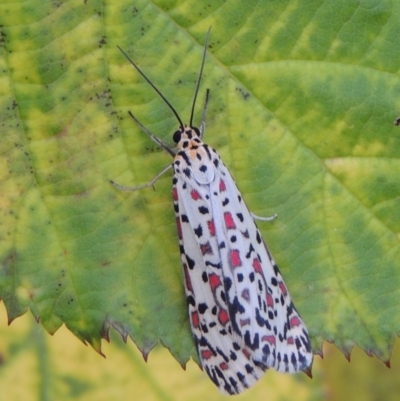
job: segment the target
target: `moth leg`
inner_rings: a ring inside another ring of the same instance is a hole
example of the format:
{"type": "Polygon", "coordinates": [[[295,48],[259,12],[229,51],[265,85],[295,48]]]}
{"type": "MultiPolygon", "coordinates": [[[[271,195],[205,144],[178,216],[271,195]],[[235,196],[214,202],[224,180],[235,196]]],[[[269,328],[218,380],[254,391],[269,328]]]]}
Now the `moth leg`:
{"type": "Polygon", "coordinates": [[[207,109],[210,93],[210,89],[207,88],[206,92],[206,96],[203,109],[201,121],[199,129],[200,133],[200,139],[203,139],[205,128],[206,111],[207,109]]]}
{"type": "Polygon", "coordinates": [[[168,152],[172,157],[176,157],[176,152],[172,149],[159,138],[148,130],[132,113],[130,110],[128,113],[132,118],[147,135],[156,143],[162,148],[168,152]]]}
{"type": "Polygon", "coordinates": [[[253,219],[267,222],[272,221],[276,219],[278,215],[275,213],[274,215],[266,217],[260,216],[254,215],[256,214],[251,213],[253,219]]]}
{"type": "Polygon", "coordinates": [[[134,191],[142,189],[149,187],[153,187],[156,181],[170,169],[172,168],[172,163],[165,168],[156,176],[149,182],[145,184],[137,186],[132,187],[128,186],[124,186],[119,184],[112,180],[110,180],[110,183],[115,187],[120,190],[127,191],[134,191]]]}

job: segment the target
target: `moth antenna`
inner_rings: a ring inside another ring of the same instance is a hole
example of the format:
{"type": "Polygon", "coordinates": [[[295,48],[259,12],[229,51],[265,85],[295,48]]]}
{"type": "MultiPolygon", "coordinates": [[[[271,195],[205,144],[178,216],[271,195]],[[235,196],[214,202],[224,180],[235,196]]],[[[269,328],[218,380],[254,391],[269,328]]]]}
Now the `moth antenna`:
{"type": "Polygon", "coordinates": [[[183,131],[184,129],[184,125],[177,112],[170,102],[167,99],[156,86],[152,82],[142,71],[124,51],[120,46],[117,46],[118,48],[127,59],[142,76],[150,85],[164,101],[169,107],[172,111],[176,117],[180,125],[181,130],[183,131]]]}
{"type": "Polygon", "coordinates": [[[191,111],[190,122],[190,127],[194,126],[193,125],[193,120],[194,110],[200,85],[202,77],[203,69],[205,61],[206,54],[209,36],[211,28],[211,26],[210,26],[206,35],[202,60],[200,69],[196,85],[196,87],[193,102],[191,111]]]}

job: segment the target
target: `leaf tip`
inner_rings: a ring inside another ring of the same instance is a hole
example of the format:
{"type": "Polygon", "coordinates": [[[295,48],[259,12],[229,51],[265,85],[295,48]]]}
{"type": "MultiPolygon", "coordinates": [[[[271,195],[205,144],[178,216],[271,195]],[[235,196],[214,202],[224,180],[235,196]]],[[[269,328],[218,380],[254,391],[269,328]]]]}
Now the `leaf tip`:
{"type": "Polygon", "coordinates": [[[122,339],[124,342],[125,343],[127,342],[128,334],[128,328],[123,325],[125,324],[115,321],[111,323],[108,323],[120,334],[122,339]]]}
{"type": "Polygon", "coordinates": [[[106,356],[103,352],[101,348],[101,343],[100,341],[99,345],[93,346],[95,345],[91,344],[92,346],[98,354],[104,358],[106,358],[106,356]]]}
{"type": "Polygon", "coordinates": [[[103,325],[102,329],[100,334],[101,338],[105,339],[109,344],[110,340],[110,324],[107,320],[103,325]]]}
{"type": "Polygon", "coordinates": [[[322,360],[324,357],[324,355],[322,347],[313,351],[314,355],[318,355],[322,360]]]}
{"type": "Polygon", "coordinates": [[[141,351],[142,355],[142,356],[145,362],[147,363],[148,361],[149,350],[143,350],[141,351]]]}
{"type": "Polygon", "coordinates": [[[365,352],[369,357],[373,357],[373,352],[370,348],[369,350],[365,350],[365,352]]]}

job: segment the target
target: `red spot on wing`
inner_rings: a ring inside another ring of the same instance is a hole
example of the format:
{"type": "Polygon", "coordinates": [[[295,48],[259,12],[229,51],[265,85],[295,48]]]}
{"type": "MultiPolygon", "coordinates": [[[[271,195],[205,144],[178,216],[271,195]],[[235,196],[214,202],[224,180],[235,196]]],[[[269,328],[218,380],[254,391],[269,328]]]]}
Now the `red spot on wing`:
{"type": "Polygon", "coordinates": [[[250,301],[250,293],[248,288],[246,288],[242,291],[241,296],[242,298],[247,301],[250,301]]]}
{"type": "Polygon", "coordinates": [[[211,358],[212,356],[212,352],[209,350],[205,350],[201,351],[201,353],[202,359],[207,360],[211,358]]]}
{"type": "Polygon", "coordinates": [[[207,222],[208,227],[210,235],[213,236],[215,236],[215,225],[213,220],[211,220],[207,222]]]}
{"type": "Polygon", "coordinates": [[[219,191],[221,192],[226,191],[226,187],[225,183],[221,178],[219,186],[219,191]]]}
{"type": "Polygon", "coordinates": [[[193,327],[198,328],[200,325],[198,312],[192,312],[191,317],[191,319],[193,327]]]}
{"type": "Polygon", "coordinates": [[[287,344],[291,345],[294,344],[294,340],[293,337],[289,337],[287,340],[287,344]]]}
{"type": "Polygon", "coordinates": [[[201,244],[200,246],[200,250],[201,248],[202,255],[209,254],[213,255],[213,251],[211,246],[209,242],[208,242],[204,244],[201,244]]]}
{"type": "Polygon", "coordinates": [[[253,261],[253,264],[252,264],[255,271],[256,272],[262,274],[262,268],[259,260],[255,258],[253,261]]]}
{"type": "Polygon", "coordinates": [[[292,328],[298,326],[302,325],[301,324],[301,322],[299,318],[297,317],[299,316],[293,316],[290,320],[290,327],[292,328]]]}
{"type": "Polygon", "coordinates": [[[225,212],[224,215],[224,219],[226,227],[228,230],[231,229],[235,229],[236,227],[236,226],[231,213],[229,212],[225,212]]]}
{"type": "Polygon", "coordinates": [[[275,336],[271,335],[267,335],[269,336],[263,336],[261,340],[263,342],[267,342],[271,344],[272,345],[276,345],[276,340],[275,336]]]}
{"type": "Polygon", "coordinates": [[[266,301],[267,299],[267,306],[269,307],[273,307],[274,303],[271,293],[270,295],[268,292],[267,296],[266,301]]]}
{"type": "Polygon", "coordinates": [[[190,194],[191,194],[191,198],[194,200],[202,199],[201,198],[201,197],[198,191],[194,189],[193,189],[190,194]]]}
{"type": "Polygon", "coordinates": [[[181,222],[179,217],[177,217],[176,220],[177,229],[178,237],[181,241],[182,238],[182,233],[181,222]]]}
{"type": "Polygon", "coordinates": [[[173,196],[173,200],[176,201],[178,201],[178,193],[176,188],[174,187],[172,191],[173,196]]]}
{"type": "Polygon", "coordinates": [[[229,316],[227,311],[223,309],[221,309],[218,314],[218,318],[220,323],[224,326],[230,321],[229,316]]]}
{"type": "Polygon", "coordinates": [[[228,368],[228,364],[226,362],[222,362],[219,366],[221,370],[227,370],[228,368]]]}
{"type": "Polygon", "coordinates": [[[183,266],[185,282],[186,287],[188,291],[193,292],[193,289],[189,273],[188,272],[187,266],[185,262],[183,265],[183,266]]]}
{"type": "Polygon", "coordinates": [[[287,294],[287,289],[284,283],[282,282],[283,281],[279,282],[279,287],[285,297],[287,294]]]}
{"type": "Polygon", "coordinates": [[[233,268],[240,267],[242,264],[239,251],[237,250],[232,250],[230,253],[230,263],[233,268]]]}
{"type": "Polygon", "coordinates": [[[216,291],[215,290],[219,285],[221,285],[221,281],[218,275],[214,273],[213,273],[209,275],[209,281],[212,291],[216,291]]]}
{"type": "Polygon", "coordinates": [[[247,357],[246,358],[250,360],[251,355],[249,351],[250,350],[244,349],[243,348],[243,352],[242,350],[243,354],[247,357]]]}

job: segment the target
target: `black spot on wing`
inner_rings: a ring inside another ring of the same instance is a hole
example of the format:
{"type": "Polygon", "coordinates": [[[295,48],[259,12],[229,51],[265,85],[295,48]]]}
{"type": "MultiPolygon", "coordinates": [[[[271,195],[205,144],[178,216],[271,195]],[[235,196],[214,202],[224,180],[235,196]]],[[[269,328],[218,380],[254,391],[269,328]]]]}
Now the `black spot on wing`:
{"type": "Polygon", "coordinates": [[[204,144],[203,147],[206,152],[209,159],[211,160],[212,158],[210,150],[208,145],[204,144]]]}
{"type": "Polygon", "coordinates": [[[209,209],[208,208],[204,206],[200,206],[198,209],[201,214],[204,215],[209,213],[209,209]]]}
{"type": "Polygon", "coordinates": [[[191,271],[195,266],[195,261],[192,259],[186,254],[186,256],[185,254],[187,261],[188,267],[191,271]]]}
{"type": "Polygon", "coordinates": [[[199,226],[196,228],[194,228],[194,232],[195,234],[198,238],[202,237],[203,231],[203,229],[200,223],[199,226]]]}
{"type": "Polygon", "coordinates": [[[244,338],[245,343],[249,348],[253,350],[257,350],[259,347],[259,335],[257,332],[254,336],[252,340],[251,337],[251,335],[249,331],[246,331],[244,338]]]}

